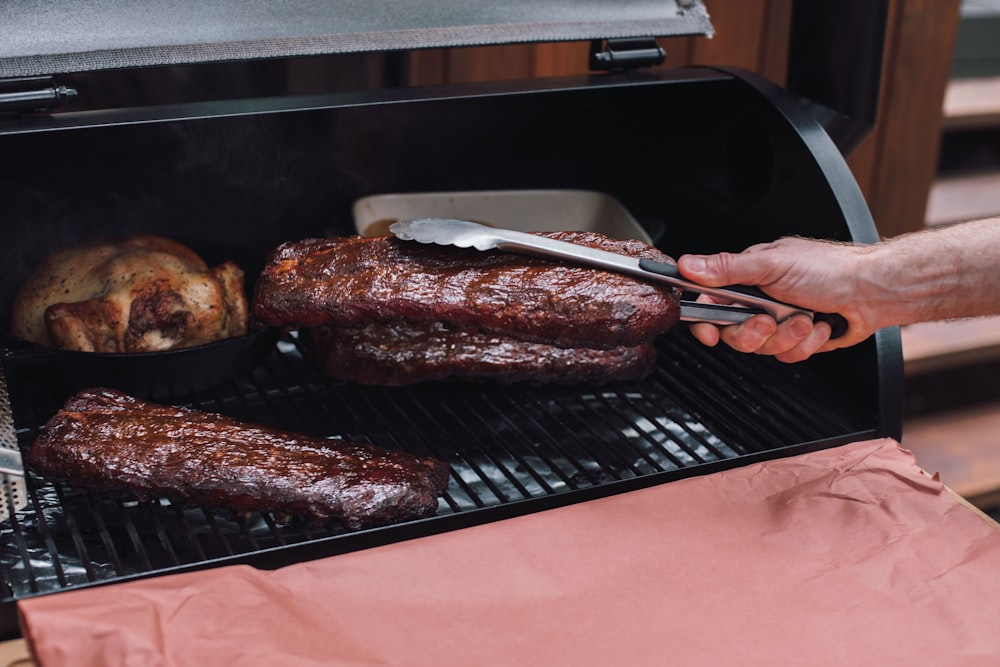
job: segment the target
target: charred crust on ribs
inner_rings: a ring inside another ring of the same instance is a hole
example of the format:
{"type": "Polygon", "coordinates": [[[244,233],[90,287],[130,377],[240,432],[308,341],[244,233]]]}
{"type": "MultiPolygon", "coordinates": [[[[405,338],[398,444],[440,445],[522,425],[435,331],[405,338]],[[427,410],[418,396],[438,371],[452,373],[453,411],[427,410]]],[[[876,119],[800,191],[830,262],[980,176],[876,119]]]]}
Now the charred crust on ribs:
{"type": "MultiPolygon", "coordinates": [[[[501,382],[598,382],[615,379],[634,379],[650,373],[656,362],[650,342],[679,321],[679,291],[668,286],[653,284],[625,275],[572,264],[499,252],[489,252],[404,242],[392,237],[354,237],[287,242],[272,252],[258,281],[253,303],[254,316],[271,326],[301,329],[320,369],[332,378],[369,384],[404,384],[437,379],[486,379],[501,382]]],[[[594,232],[548,232],[542,236],[637,257],[672,263],[673,259],[642,241],[614,239],[594,232]]]]}
{"type": "Polygon", "coordinates": [[[450,467],[444,461],[380,448],[371,444],[314,437],[243,422],[223,415],[151,403],[114,390],[93,387],[74,394],[48,422],[31,447],[27,460],[30,467],[46,478],[109,494],[143,500],[162,498],[206,508],[239,512],[267,512],[298,517],[315,524],[338,523],[350,529],[361,529],[434,515],[447,482],[450,467]]]}

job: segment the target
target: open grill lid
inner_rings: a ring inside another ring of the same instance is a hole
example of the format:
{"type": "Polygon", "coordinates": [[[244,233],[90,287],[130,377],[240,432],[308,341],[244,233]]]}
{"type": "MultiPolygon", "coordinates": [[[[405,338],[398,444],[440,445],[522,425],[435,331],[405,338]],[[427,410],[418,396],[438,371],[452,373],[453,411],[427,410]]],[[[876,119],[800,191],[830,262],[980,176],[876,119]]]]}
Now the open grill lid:
{"type": "Polygon", "coordinates": [[[97,0],[53,6],[40,0],[11,0],[0,4],[0,79],[74,72],[225,61],[479,45],[713,34],[713,29],[701,0],[510,0],[500,3],[459,0],[424,0],[418,3],[380,0],[289,0],[281,3],[247,2],[240,0],[156,3],[134,0],[97,0]]]}

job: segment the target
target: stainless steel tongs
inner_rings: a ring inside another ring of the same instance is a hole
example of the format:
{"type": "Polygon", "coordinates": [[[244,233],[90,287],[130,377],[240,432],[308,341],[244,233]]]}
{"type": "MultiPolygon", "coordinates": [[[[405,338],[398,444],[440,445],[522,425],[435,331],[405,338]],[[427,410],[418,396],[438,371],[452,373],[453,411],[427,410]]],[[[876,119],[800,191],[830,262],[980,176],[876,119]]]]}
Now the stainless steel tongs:
{"type": "Polygon", "coordinates": [[[3,365],[0,360],[0,521],[6,520],[10,514],[26,507],[28,499],[26,484],[24,478],[25,473],[14,426],[3,365]]]}
{"type": "Polygon", "coordinates": [[[476,249],[482,251],[495,249],[503,251],[566,260],[669,284],[685,291],[708,295],[728,301],[735,305],[710,304],[687,300],[681,300],[681,321],[703,322],[724,325],[742,322],[756,314],[767,313],[779,322],[799,313],[815,320],[825,320],[831,325],[834,339],[846,331],[846,321],[839,315],[818,313],[772,299],[757,288],[746,286],[708,287],[683,279],[679,274],[675,265],[618,254],[528,233],[491,227],[470,221],[434,218],[400,220],[388,228],[399,239],[476,249]]]}

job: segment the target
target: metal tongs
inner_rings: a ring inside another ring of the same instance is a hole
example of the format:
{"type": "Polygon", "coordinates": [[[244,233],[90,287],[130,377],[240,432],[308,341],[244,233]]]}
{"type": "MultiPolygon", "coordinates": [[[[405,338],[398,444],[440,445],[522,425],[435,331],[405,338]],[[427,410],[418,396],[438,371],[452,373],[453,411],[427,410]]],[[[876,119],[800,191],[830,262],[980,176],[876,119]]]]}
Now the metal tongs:
{"type": "Polygon", "coordinates": [[[831,326],[833,339],[846,332],[847,324],[841,315],[818,313],[772,299],[755,287],[738,285],[721,288],[708,287],[683,279],[679,274],[675,265],[619,254],[523,232],[496,228],[469,221],[437,218],[423,218],[399,221],[390,225],[389,230],[399,239],[476,249],[482,251],[495,249],[508,252],[565,260],[668,284],[688,292],[707,295],[731,302],[732,305],[702,303],[682,299],[680,320],[690,322],[704,322],[723,325],[740,323],[757,314],[766,313],[779,322],[799,313],[815,321],[827,321],[831,326]]]}
{"type": "Polygon", "coordinates": [[[25,473],[12,416],[3,364],[0,358],[0,521],[6,520],[10,514],[26,507],[28,498],[24,477],[25,473]]]}

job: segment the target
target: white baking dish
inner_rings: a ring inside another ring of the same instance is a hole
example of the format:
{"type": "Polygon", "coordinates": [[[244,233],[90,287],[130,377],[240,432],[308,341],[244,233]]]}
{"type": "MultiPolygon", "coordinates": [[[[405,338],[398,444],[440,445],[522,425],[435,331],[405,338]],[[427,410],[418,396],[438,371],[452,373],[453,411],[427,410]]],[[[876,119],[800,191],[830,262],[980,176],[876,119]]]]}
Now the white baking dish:
{"type": "Polygon", "coordinates": [[[566,230],[599,232],[614,238],[637,239],[651,243],[650,236],[618,200],[604,193],[586,190],[508,190],[373,195],[357,200],[352,208],[357,233],[366,236],[386,234],[389,224],[400,219],[434,217],[466,219],[494,226],[524,231],[555,231],[566,230]]]}

